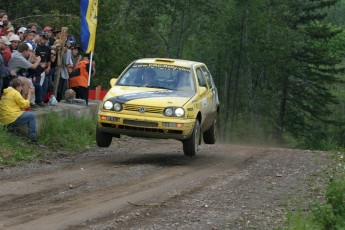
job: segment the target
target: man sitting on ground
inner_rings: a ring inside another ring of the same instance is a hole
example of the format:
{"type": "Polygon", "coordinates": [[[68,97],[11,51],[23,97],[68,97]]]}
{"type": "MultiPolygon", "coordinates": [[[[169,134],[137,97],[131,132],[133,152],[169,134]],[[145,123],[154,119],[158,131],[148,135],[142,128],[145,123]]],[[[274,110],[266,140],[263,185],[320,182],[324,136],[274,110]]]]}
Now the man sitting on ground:
{"type": "Polygon", "coordinates": [[[10,83],[10,87],[5,89],[0,101],[0,124],[9,126],[10,127],[16,127],[26,125],[28,129],[28,136],[32,143],[37,144],[36,117],[35,113],[23,111],[22,109],[28,108],[30,104],[30,98],[34,92],[34,88],[30,88],[28,95],[28,99],[24,99],[22,95],[21,96],[21,91],[23,87],[23,82],[18,78],[14,78],[10,83]]]}

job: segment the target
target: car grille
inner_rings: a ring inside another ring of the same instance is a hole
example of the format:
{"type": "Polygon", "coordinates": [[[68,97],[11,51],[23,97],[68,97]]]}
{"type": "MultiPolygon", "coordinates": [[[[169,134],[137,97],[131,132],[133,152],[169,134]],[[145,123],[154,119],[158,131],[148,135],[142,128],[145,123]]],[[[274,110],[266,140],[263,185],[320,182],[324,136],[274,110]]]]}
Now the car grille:
{"type": "Polygon", "coordinates": [[[162,107],[148,106],[136,105],[124,104],[123,107],[124,110],[131,111],[139,112],[140,110],[144,108],[146,113],[156,113],[161,114],[163,113],[163,109],[162,107]]]}
{"type": "Polygon", "coordinates": [[[151,127],[158,127],[158,123],[154,122],[150,122],[140,121],[132,120],[124,119],[123,122],[123,124],[136,126],[151,127]]]}
{"type": "MultiPolygon", "coordinates": [[[[117,128],[122,130],[134,131],[139,132],[158,133],[165,134],[163,133],[170,134],[175,134],[182,135],[183,131],[181,130],[167,130],[165,131],[162,129],[151,127],[138,127],[127,125],[118,125],[117,128]]],[[[150,125],[155,123],[150,122],[146,122],[146,124],[143,123],[145,122],[128,120],[127,121],[126,123],[128,124],[144,126],[150,125]]],[[[116,128],[116,126],[115,124],[103,123],[104,122],[101,123],[103,127],[114,128],[116,128]]]]}
{"type": "Polygon", "coordinates": [[[136,127],[121,125],[119,125],[118,128],[120,129],[134,131],[146,132],[157,133],[163,133],[165,132],[161,129],[149,128],[136,127]]]}

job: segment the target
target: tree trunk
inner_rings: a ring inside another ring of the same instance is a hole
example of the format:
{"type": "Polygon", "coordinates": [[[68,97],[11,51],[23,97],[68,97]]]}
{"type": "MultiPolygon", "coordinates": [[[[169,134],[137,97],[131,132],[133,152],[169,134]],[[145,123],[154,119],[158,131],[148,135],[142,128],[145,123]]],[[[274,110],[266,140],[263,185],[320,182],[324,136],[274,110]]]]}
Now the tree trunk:
{"type": "Polygon", "coordinates": [[[288,76],[285,76],[282,80],[281,85],[282,95],[281,93],[279,112],[278,119],[276,127],[276,141],[278,144],[282,144],[284,143],[283,136],[285,125],[284,121],[285,121],[286,106],[288,91],[288,87],[289,81],[288,76]]]}

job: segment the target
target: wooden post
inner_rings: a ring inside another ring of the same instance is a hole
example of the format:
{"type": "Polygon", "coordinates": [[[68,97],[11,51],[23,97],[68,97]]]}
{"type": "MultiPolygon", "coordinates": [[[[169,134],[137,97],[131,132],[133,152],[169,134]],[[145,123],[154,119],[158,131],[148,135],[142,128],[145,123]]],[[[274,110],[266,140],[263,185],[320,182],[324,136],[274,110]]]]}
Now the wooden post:
{"type": "Polygon", "coordinates": [[[96,87],[95,100],[100,100],[102,87],[100,86],[102,85],[99,85],[96,87]]]}
{"type": "Polygon", "coordinates": [[[63,61],[62,63],[63,54],[64,56],[64,51],[65,43],[67,38],[67,34],[68,28],[66,27],[62,27],[61,32],[61,40],[62,42],[61,47],[57,52],[57,69],[54,78],[54,83],[53,94],[56,98],[60,79],[61,72],[63,61]]]}

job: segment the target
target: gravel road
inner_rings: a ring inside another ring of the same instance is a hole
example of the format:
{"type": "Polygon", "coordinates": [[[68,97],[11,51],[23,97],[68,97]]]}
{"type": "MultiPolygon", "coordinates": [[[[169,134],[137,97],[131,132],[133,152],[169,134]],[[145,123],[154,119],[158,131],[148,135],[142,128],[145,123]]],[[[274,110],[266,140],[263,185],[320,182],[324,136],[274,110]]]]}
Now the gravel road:
{"type": "Polygon", "coordinates": [[[286,210],[294,211],[298,208],[308,212],[311,200],[322,200],[322,194],[325,184],[324,170],[331,161],[331,156],[327,153],[278,148],[252,147],[228,144],[202,145],[198,154],[194,157],[183,156],[182,143],[172,140],[150,140],[125,137],[115,141],[109,148],[96,148],[81,154],[72,154],[64,152],[54,153],[51,157],[38,159],[37,162],[11,168],[7,167],[0,169],[0,229],[48,230],[53,229],[199,229],[272,229],[283,224],[286,210]]]}

